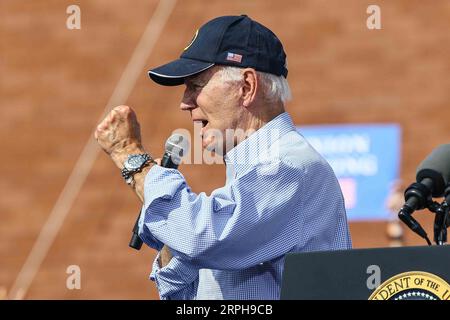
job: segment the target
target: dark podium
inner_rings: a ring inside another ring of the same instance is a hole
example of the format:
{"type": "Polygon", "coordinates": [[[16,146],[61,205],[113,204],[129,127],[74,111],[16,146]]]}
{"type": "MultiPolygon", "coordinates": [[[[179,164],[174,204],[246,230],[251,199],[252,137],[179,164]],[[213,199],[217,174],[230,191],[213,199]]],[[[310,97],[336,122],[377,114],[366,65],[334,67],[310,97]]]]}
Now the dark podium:
{"type": "Polygon", "coordinates": [[[348,299],[355,300],[450,300],[450,246],[426,246],[424,247],[381,248],[373,249],[359,249],[336,251],[301,253],[291,253],[286,256],[281,293],[281,299],[290,300],[304,299],[309,300],[313,299],[338,300],[348,299]]]}

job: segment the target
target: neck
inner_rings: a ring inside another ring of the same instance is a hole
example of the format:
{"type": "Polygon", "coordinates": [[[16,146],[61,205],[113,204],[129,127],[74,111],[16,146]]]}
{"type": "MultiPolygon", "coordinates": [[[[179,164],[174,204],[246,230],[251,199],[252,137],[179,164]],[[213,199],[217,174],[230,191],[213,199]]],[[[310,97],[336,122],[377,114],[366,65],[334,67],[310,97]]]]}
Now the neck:
{"type": "MultiPolygon", "coordinates": [[[[279,104],[264,105],[260,107],[256,106],[252,106],[252,108],[244,109],[239,117],[235,126],[234,146],[246,139],[252,134],[279,115],[285,112],[284,105],[281,103],[279,104]]],[[[229,150],[224,149],[227,153],[229,150]]]]}
{"type": "Polygon", "coordinates": [[[244,131],[252,132],[256,131],[275,118],[279,115],[285,112],[284,105],[281,103],[277,105],[264,106],[260,107],[254,107],[244,110],[241,116],[237,125],[237,128],[241,129],[244,131]]]}

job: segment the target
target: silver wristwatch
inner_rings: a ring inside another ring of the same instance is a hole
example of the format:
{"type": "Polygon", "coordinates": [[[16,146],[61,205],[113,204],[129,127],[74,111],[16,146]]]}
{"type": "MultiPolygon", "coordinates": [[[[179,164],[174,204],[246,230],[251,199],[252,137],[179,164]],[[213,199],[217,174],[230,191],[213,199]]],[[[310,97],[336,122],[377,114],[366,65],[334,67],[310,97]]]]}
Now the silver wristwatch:
{"type": "Polygon", "coordinates": [[[127,159],[124,163],[123,169],[121,170],[122,176],[125,180],[128,185],[134,185],[134,179],[133,177],[135,173],[143,171],[141,170],[150,163],[156,163],[149,154],[145,153],[146,154],[135,154],[129,155],[127,159]]]}

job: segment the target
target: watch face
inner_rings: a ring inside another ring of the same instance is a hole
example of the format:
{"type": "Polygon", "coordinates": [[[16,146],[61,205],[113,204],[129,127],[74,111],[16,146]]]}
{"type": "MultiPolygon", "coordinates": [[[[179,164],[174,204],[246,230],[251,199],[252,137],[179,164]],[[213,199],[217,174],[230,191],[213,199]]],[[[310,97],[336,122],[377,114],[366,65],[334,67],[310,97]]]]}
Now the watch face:
{"type": "Polygon", "coordinates": [[[124,167],[130,171],[135,170],[141,167],[141,165],[145,162],[145,158],[141,155],[131,155],[131,157],[130,155],[125,163],[124,162],[124,167]]]}

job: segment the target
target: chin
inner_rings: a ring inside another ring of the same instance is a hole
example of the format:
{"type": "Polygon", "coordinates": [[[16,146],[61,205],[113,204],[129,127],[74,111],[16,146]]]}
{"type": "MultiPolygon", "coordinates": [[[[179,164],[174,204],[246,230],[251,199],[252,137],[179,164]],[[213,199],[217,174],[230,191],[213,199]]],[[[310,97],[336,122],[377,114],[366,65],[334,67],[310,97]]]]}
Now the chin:
{"type": "Polygon", "coordinates": [[[216,151],[216,147],[214,143],[207,143],[203,145],[203,150],[208,150],[206,151],[214,152],[216,151]]]}
{"type": "Polygon", "coordinates": [[[221,149],[215,141],[208,141],[210,142],[205,142],[202,144],[203,150],[203,151],[207,151],[211,153],[219,156],[223,156],[223,153],[221,149]]]}

